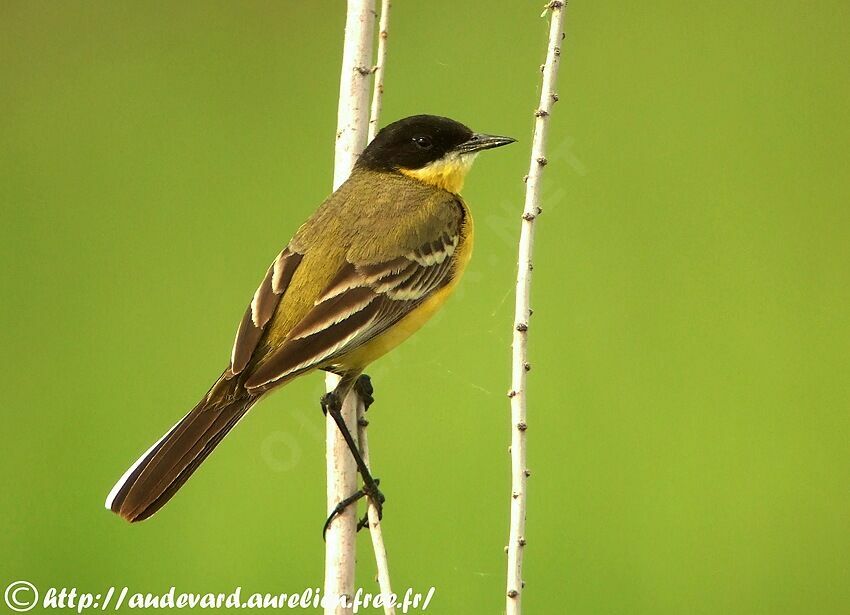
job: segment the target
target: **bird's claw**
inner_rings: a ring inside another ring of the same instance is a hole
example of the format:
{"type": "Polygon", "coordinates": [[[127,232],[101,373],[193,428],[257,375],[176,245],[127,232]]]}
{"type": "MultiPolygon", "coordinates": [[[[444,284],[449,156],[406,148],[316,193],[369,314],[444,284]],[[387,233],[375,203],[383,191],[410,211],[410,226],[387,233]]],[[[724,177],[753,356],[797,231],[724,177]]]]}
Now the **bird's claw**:
{"type": "Polygon", "coordinates": [[[365,374],[361,374],[357,379],[353,387],[356,392],[364,404],[364,411],[367,411],[374,401],[373,393],[375,392],[369,376],[365,374]]]}
{"type": "MultiPolygon", "coordinates": [[[[379,520],[382,520],[382,508],[386,498],[378,488],[380,480],[376,478],[371,485],[367,485],[350,496],[339,502],[331,512],[326,521],[323,528],[323,540],[326,539],[326,534],[333,521],[346,510],[349,506],[354,504],[364,497],[367,497],[377,510],[379,520]]],[[[357,522],[357,531],[359,531],[368,525],[368,514],[357,522]]]]}
{"type": "Polygon", "coordinates": [[[341,410],[342,405],[341,401],[335,391],[332,391],[327,393],[320,398],[320,403],[323,414],[326,416],[330,410],[337,411],[341,410]]]}

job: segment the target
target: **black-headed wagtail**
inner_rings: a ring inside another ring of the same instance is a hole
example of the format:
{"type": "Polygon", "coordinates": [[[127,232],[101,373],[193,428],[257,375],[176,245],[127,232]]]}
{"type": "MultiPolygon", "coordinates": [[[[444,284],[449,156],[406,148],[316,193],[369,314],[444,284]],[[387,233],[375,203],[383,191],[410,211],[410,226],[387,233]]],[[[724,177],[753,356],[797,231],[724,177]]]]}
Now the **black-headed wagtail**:
{"type": "Polygon", "coordinates": [[[369,382],[360,378],[364,368],[414,333],[435,313],[456,286],[470,258],[473,241],[473,220],[459,192],[478,152],[512,143],[512,138],[475,133],[462,124],[444,117],[421,115],[404,118],[383,128],[360,156],[350,176],[301,227],[269,267],[238,328],[228,367],[196,406],[135,462],[112,488],[105,506],[131,522],[144,520],[163,507],[227,433],[265,393],[317,368],[340,375],[338,387],[322,399],[322,407],[334,417],[354,454],[365,483],[364,491],[379,502],[383,499],[361,459],[339,412],[342,400],[357,382],[368,397],[369,382]]]}

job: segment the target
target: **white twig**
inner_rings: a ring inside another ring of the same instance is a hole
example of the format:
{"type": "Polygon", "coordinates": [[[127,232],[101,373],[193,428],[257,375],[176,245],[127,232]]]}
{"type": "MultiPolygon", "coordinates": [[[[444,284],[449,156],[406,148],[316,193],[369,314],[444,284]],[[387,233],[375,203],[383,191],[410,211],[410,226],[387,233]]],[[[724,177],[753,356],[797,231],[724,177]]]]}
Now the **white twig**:
{"type": "MultiPolygon", "coordinates": [[[[369,94],[374,26],[374,0],[348,0],[341,74],[335,154],[334,189],[338,188],[347,178],[359,154],[367,142],[369,94]]],[[[342,595],[354,596],[356,517],[356,507],[351,506],[335,518],[326,533],[325,596],[338,597],[342,595]]],[[[357,471],[353,457],[333,419],[328,415],[326,425],[327,491],[328,515],[341,500],[357,491],[357,471]]],[[[357,394],[352,392],[344,400],[342,414],[351,433],[356,429],[357,406],[362,405],[357,394]]],[[[333,606],[326,606],[325,615],[343,615],[353,611],[340,607],[338,603],[333,606]]],[[[333,390],[339,379],[329,373],[326,379],[327,390],[333,390]]]]}
{"type": "Polygon", "coordinates": [[[367,143],[369,112],[369,87],[370,83],[374,26],[374,0],[348,0],[348,4],[341,75],[335,156],[334,189],[338,188],[347,178],[358,156],[367,143]]]}
{"type": "MultiPolygon", "coordinates": [[[[377,510],[370,499],[367,503],[367,510],[369,529],[376,561],[378,584],[383,597],[384,611],[385,615],[395,615],[395,608],[389,603],[388,598],[392,593],[387,554],[383,539],[381,524],[377,510]]],[[[366,465],[370,468],[367,428],[368,423],[365,417],[365,411],[362,404],[358,408],[358,443],[361,455],[366,465]]]]}
{"type": "Polygon", "coordinates": [[[523,590],[522,569],[525,538],[526,506],[526,485],[529,474],[526,461],[527,397],[526,378],[531,366],[528,360],[527,341],[531,311],[529,304],[531,281],[533,240],[535,220],[542,210],[539,205],[542,173],[547,161],[545,154],[547,131],[551,109],[558,98],[555,87],[561,51],[560,47],[564,34],[564,11],[566,2],[556,0],[548,3],[546,8],[551,12],[547,57],[544,65],[540,104],[536,112],[530,166],[528,174],[519,245],[512,360],[512,385],[509,393],[511,409],[511,440],[512,484],[508,554],[506,615],[519,615],[521,611],[521,599],[523,590]]]}
{"type": "MultiPolygon", "coordinates": [[[[374,82],[368,130],[368,141],[373,140],[378,131],[384,86],[384,75],[386,63],[389,14],[391,6],[390,0],[382,0],[379,28],[377,57],[374,69],[374,82]]],[[[375,556],[378,583],[383,599],[385,615],[395,615],[395,609],[388,599],[392,593],[387,554],[383,538],[381,523],[377,509],[372,501],[368,499],[367,506],[368,526],[375,556]]],[[[361,455],[366,464],[371,470],[367,431],[368,422],[365,417],[365,409],[361,403],[357,411],[358,425],[358,444],[361,455]]]]}
{"type": "MultiPolygon", "coordinates": [[[[344,609],[337,604],[338,597],[343,595],[350,596],[354,594],[356,554],[355,543],[357,519],[355,506],[350,506],[341,514],[337,515],[326,532],[326,543],[324,592],[333,606],[326,606],[325,611],[326,615],[339,615],[351,613],[351,609],[344,609]]],[[[328,416],[326,432],[327,509],[329,515],[339,502],[357,490],[357,469],[353,458],[335,422],[328,416]]],[[[349,394],[344,400],[342,413],[349,430],[354,429],[359,397],[355,394],[349,394]]],[[[338,378],[328,372],[326,379],[326,387],[329,392],[337,385],[338,378]]]]}
{"type": "Polygon", "coordinates": [[[382,99],[384,87],[384,76],[386,63],[389,16],[391,5],[391,0],[382,0],[381,7],[376,64],[374,68],[374,83],[369,124],[368,141],[373,140],[378,131],[379,121],[382,108],[382,99]]]}

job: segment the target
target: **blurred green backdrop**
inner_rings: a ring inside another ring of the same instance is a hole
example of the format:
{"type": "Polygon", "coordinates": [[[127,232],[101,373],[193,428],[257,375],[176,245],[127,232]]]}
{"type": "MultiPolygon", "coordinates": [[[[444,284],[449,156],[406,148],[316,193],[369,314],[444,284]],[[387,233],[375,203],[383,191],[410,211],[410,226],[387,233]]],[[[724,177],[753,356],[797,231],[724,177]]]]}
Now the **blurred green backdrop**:
{"type": "MultiPolygon", "coordinates": [[[[525,602],[527,613],[846,613],[850,608],[850,488],[848,349],[850,15],[847,2],[666,2],[571,2],[536,252],[529,440],[531,469],[525,602]]],[[[236,324],[269,261],[330,189],[344,4],[277,2],[5,2],[0,7],[0,171],[4,393],[0,579],[101,591],[112,584],[138,591],[296,591],[322,582],[324,498],[320,375],[301,380],[256,408],[169,506],[149,522],[130,527],[102,509],[103,497],[128,464],[195,402],[226,363],[236,324]]],[[[377,390],[371,429],[374,464],[388,498],[385,527],[395,588],[437,586],[431,613],[499,613],[503,608],[509,484],[508,385],[515,247],[546,28],[539,2],[468,3],[395,1],[383,122],[422,111],[452,116],[483,130],[518,136],[520,144],[481,158],[464,191],[477,217],[477,251],[460,292],[426,330],[371,369],[377,390]]],[[[375,588],[368,537],[360,535],[358,585],[375,588]]]]}

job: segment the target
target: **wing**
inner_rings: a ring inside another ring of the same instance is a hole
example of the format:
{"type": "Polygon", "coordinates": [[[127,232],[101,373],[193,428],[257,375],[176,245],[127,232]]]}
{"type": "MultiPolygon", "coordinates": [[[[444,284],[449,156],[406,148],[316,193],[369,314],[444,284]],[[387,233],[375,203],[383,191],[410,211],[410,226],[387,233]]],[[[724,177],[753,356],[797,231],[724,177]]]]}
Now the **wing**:
{"type": "Polygon", "coordinates": [[[286,248],[277,257],[268,270],[265,277],[255,293],[239,326],[232,351],[230,371],[233,376],[243,371],[249,362],[268,324],[276,310],[284,293],[285,293],[302,258],[302,254],[286,248]]]}
{"type": "Polygon", "coordinates": [[[407,315],[450,280],[456,261],[454,254],[460,240],[464,214],[458,203],[452,201],[448,215],[445,210],[429,225],[408,236],[417,238],[417,245],[404,251],[401,255],[383,260],[370,259],[366,261],[357,258],[355,249],[349,250],[345,263],[315,302],[313,306],[288,334],[286,340],[256,367],[245,382],[247,389],[265,390],[280,380],[318,366],[333,365],[334,359],[348,353],[379,335],[407,315]]]}

